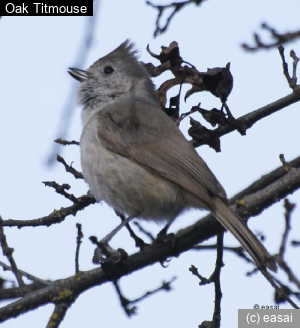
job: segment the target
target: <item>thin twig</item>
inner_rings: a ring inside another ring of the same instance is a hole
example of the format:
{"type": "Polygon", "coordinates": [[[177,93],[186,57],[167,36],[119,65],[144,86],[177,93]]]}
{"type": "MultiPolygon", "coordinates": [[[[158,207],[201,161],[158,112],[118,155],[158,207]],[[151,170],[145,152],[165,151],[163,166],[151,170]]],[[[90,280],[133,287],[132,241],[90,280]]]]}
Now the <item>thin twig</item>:
{"type": "Polygon", "coordinates": [[[82,173],[73,168],[72,165],[68,165],[63,158],[59,155],[57,155],[57,160],[58,162],[63,164],[65,168],[66,172],[68,172],[72,174],[76,179],[83,179],[83,177],[82,173]]]}
{"type": "Polygon", "coordinates": [[[166,291],[168,292],[172,290],[172,284],[176,279],[176,277],[174,277],[169,281],[163,281],[161,285],[157,288],[153,290],[149,291],[148,291],[143,295],[133,300],[130,300],[123,295],[120,288],[118,281],[113,281],[113,283],[115,287],[120,300],[122,306],[125,312],[129,317],[134,314],[136,314],[137,308],[138,307],[132,306],[134,307],[129,307],[129,305],[138,303],[149,297],[154,295],[162,291],[166,291]]]}
{"type": "Polygon", "coordinates": [[[299,290],[300,288],[300,282],[299,280],[294,273],[287,263],[284,258],[285,255],[288,238],[289,233],[291,229],[291,217],[292,213],[296,206],[295,204],[289,202],[286,198],[284,202],[285,214],[284,213],[285,221],[285,227],[284,232],[282,236],[281,242],[278,255],[276,256],[276,260],[280,267],[284,270],[288,277],[290,281],[296,285],[299,290]]]}
{"type": "Polygon", "coordinates": [[[297,65],[299,61],[299,58],[298,58],[293,50],[290,53],[291,58],[292,56],[293,62],[293,76],[291,77],[289,73],[288,66],[288,65],[285,59],[284,50],[285,50],[283,46],[281,44],[278,48],[282,60],[283,70],[284,76],[285,76],[291,89],[294,90],[298,87],[297,82],[297,76],[296,72],[297,68],[297,65]]]}
{"type": "Polygon", "coordinates": [[[156,22],[156,28],[154,33],[154,37],[164,33],[168,28],[172,19],[175,15],[178,12],[184,7],[189,4],[194,4],[198,6],[205,0],[189,0],[181,2],[176,2],[166,5],[155,5],[151,2],[146,0],[146,4],[149,5],[155,9],[159,10],[158,11],[156,22]],[[170,8],[174,10],[172,12],[166,20],[165,26],[161,26],[161,19],[164,12],[165,11],[170,8]]]}
{"type": "Polygon", "coordinates": [[[210,279],[206,278],[200,274],[197,268],[193,265],[191,265],[191,267],[189,269],[190,272],[200,280],[199,286],[204,285],[212,283],[212,281],[210,279]]]}
{"type": "Polygon", "coordinates": [[[149,232],[144,229],[138,221],[134,221],[133,223],[139,230],[141,232],[149,238],[151,242],[154,242],[155,241],[155,237],[149,232]]]}
{"type": "MultiPolygon", "coordinates": [[[[18,270],[21,275],[34,282],[36,282],[45,286],[47,286],[51,285],[52,282],[51,281],[47,281],[37,277],[24,271],[19,269],[20,270],[18,270]]],[[[1,261],[0,262],[0,266],[5,270],[7,270],[12,271],[12,267],[6,264],[1,261]]]]}
{"type": "Polygon", "coordinates": [[[45,186],[52,187],[57,193],[62,195],[67,199],[73,202],[74,204],[77,203],[78,199],[72,194],[66,192],[67,189],[68,191],[71,187],[70,185],[66,184],[60,185],[54,181],[44,181],[43,183],[45,186]]]}
{"type": "Polygon", "coordinates": [[[300,246],[300,241],[294,240],[292,242],[291,240],[291,245],[296,246],[300,246]]]}
{"type": "Polygon", "coordinates": [[[84,236],[82,232],[82,225],[78,223],[76,225],[77,230],[76,247],[75,264],[75,273],[78,274],[80,270],[79,269],[79,258],[80,248],[82,241],[82,239],[84,236]]]}
{"type": "Polygon", "coordinates": [[[298,305],[292,300],[291,299],[282,287],[278,286],[275,281],[271,274],[266,270],[264,269],[260,270],[267,280],[275,290],[277,294],[278,295],[283,299],[289,303],[293,308],[298,309],[299,309],[298,305]]]}
{"type": "Polygon", "coordinates": [[[291,214],[295,207],[295,204],[290,203],[288,199],[285,199],[284,203],[285,213],[284,218],[285,216],[285,227],[281,242],[281,243],[279,251],[279,255],[283,260],[285,252],[287,243],[288,237],[291,227],[290,223],[291,219],[291,214]]]}
{"type": "Polygon", "coordinates": [[[288,162],[286,162],[284,154],[280,154],[279,157],[280,160],[283,166],[286,171],[289,171],[291,167],[290,166],[288,162]]]}
{"type": "MultiPolygon", "coordinates": [[[[288,296],[292,295],[293,296],[300,300],[300,292],[298,291],[292,291],[288,286],[284,284],[278,279],[274,277],[273,277],[275,281],[288,296]]],[[[285,302],[285,300],[276,290],[275,293],[275,299],[276,303],[280,303],[285,302]]]]}
{"type": "MultiPolygon", "coordinates": [[[[224,232],[222,232],[217,235],[217,255],[216,259],[215,268],[209,279],[204,277],[199,273],[197,268],[193,264],[189,269],[200,281],[199,285],[206,285],[214,282],[215,288],[215,304],[213,316],[212,321],[208,325],[214,328],[219,328],[221,321],[221,303],[222,295],[220,279],[221,270],[224,265],[223,262],[223,242],[224,232]]],[[[199,325],[199,328],[207,327],[208,323],[207,321],[205,321],[199,325]]]]}
{"type": "Polygon", "coordinates": [[[53,141],[55,142],[55,143],[66,146],[67,145],[80,145],[80,143],[79,142],[74,140],[70,141],[65,140],[60,138],[57,139],[53,141]]]}
{"type": "MultiPolygon", "coordinates": [[[[232,132],[238,129],[238,125],[244,126],[245,131],[251,127],[256,123],[262,119],[267,117],[272,114],[293,104],[300,101],[300,87],[295,88],[293,93],[278,100],[274,102],[262,107],[236,119],[237,125],[230,124],[226,124],[219,127],[213,131],[216,137],[220,137],[232,132]]],[[[194,147],[198,147],[204,144],[210,144],[204,141],[201,142],[194,140],[191,141],[194,147]]]]}
{"type": "Polygon", "coordinates": [[[299,56],[298,58],[294,50],[291,50],[290,52],[290,56],[293,60],[293,74],[292,78],[293,82],[293,85],[297,85],[297,66],[299,62],[299,56]]]}
{"type": "MultiPolygon", "coordinates": [[[[254,262],[247,256],[245,251],[243,247],[239,246],[235,247],[223,246],[223,250],[232,252],[238,256],[243,259],[247,262],[253,264],[254,262]]],[[[217,248],[217,244],[212,244],[214,245],[197,245],[191,248],[191,250],[216,250],[217,248]]]]}
{"type": "Polygon", "coordinates": [[[221,323],[221,301],[222,297],[221,284],[220,278],[221,272],[222,267],[224,266],[223,261],[223,241],[224,233],[220,233],[217,237],[217,255],[215,267],[215,272],[214,270],[213,276],[215,287],[215,306],[213,316],[213,327],[215,328],[219,328],[221,323]]]}
{"type": "Polygon", "coordinates": [[[113,281],[113,283],[116,290],[118,296],[121,303],[121,305],[125,312],[128,317],[129,317],[136,314],[136,310],[137,310],[136,306],[134,306],[130,307],[131,301],[126,298],[122,293],[119,285],[118,280],[113,281]]]}
{"type": "Polygon", "coordinates": [[[17,280],[20,287],[24,287],[25,285],[22,278],[22,274],[19,271],[16,263],[13,257],[13,255],[14,249],[8,246],[6,238],[3,227],[3,222],[4,222],[1,216],[0,217],[0,242],[4,256],[6,256],[10,264],[11,268],[11,270],[15,276],[17,280]]]}
{"type": "Polygon", "coordinates": [[[261,38],[257,32],[253,34],[255,43],[254,47],[244,43],[240,46],[242,46],[244,50],[253,52],[258,50],[265,49],[271,49],[279,46],[280,45],[293,41],[300,37],[300,30],[292,32],[282,33],[277,32],[277,31],[266,23],[261,24],[261,28],[267,30],[270,34],[274,41],[269,43],[266,43],[261,40],[261,38]]]}
{"type": "Polygon", "coordinates": [[[300,291],[300,282],[299,280],[292,270],[287,264],[286,261],[279,259],[276,258],[277,263],[279,264],[280,268],[284,270],[288,277],[289,281],[295,284],[300,291]]]}
{"type": "Polygon", "coordinates": [[[136,299],[131,301],[131,303],[136,303],[141,301],[161,291],[167,291],[167,292],[172,290],[172,286],[170,285],[178,278],[174,277],[169,281],[163,281],[161,286],[151,291],[148,291],[143,295],[136,299]]]}
{"type": "Polygon", "coordinates": [[[84,195],[78,198],[77,197],[77,202],[72,205],[68,207],[63,207],[59,210],[55,210],[50,214],[46,216],[37,219],[27,220],[17,220],[9,219],[3,221],[3,226],[23,228],[24,227],[50,226],[50,225],[59,223],[63,221],[67,216],[71,215],[75,216],[78,211],[82,210],[88,206],[97,202],[92,196],[88,195],[84,195]]]}

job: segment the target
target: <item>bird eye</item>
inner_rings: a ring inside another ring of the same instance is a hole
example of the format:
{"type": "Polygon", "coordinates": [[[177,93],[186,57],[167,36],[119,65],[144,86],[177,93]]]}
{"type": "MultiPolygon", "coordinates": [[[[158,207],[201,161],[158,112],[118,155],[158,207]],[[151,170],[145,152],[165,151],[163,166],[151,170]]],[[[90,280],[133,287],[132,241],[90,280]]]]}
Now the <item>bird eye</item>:
{"type": "Polygon", "coordinates": [[[114,68],[110,66],[106,66],[104,69],[104,73],[107,74],[112,74],[114,72],[114,68]]]}

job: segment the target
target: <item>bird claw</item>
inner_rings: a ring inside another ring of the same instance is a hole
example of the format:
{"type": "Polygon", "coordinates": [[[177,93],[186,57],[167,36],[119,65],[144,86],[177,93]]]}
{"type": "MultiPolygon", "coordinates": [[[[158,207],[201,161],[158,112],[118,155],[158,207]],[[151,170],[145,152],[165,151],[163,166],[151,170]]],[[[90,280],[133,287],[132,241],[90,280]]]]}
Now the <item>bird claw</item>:
{"type": "Polygon", "coordinates": [[[153,243],[153,244],[164,243],[172,243],[172,247],[176,246],[175,245],[176,238],[174,233],[171,233],[167,234],[164,230],[164,229],[160,231],[157,236],[153,243]]]}
{"type": "Polygon", "coordinates": [[[95,248],[94,255],[92,261],[95,264],[100,264],[98,263],[105,264],[116,264],[120,262],[129,255],[122,249],[120,249],[120,248],[116,250],[111,247],[106,243],[99,243],[99,244],[96,249],[95,248]]]}

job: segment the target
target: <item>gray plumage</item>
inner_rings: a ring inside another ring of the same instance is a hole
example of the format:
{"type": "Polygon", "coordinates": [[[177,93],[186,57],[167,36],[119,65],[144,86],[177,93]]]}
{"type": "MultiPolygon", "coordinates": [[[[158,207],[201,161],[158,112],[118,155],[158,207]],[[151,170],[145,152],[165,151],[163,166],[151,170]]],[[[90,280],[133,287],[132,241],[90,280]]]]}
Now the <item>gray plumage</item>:
{"type": "Polygon", "coordinates": [[[94,63],[87,71],[70,68],[70,74],[81,82],[78,94],[80,102],[84,105],[83,114],[83,129],[80,142],[82,168],[84,177],[97,201],[104,201],[117,210],[128,216],[157,221],[171,221],[184,211],[193,208],[210,210],[225,228],[231,231],[249,253],[258,266],[266,266],[272,270],[276,270],[276,265],[265,248],[239,217],[230,209],[225,191],[214,175],[192,146],[184,137],[178,128],[160,108],[153,84],[147,72],[137,59],[137,54],[132,43],[126,41],[112,52],[94,63]]]}

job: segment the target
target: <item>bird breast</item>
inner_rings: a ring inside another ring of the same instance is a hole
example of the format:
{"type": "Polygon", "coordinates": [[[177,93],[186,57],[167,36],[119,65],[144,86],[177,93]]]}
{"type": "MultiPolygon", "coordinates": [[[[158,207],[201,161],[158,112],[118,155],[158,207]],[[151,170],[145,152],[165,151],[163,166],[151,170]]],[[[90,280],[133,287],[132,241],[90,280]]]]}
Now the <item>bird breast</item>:
{"type": "Polygon", "coordinates": [[[151,220],[160,221],[164,221],[175,218],[184,208],[184,202],[182,189],[174,183],[163,178],[139,164],[129,159],[119,155],[105,148],[99,139],[97,133],[97,125],[95,120],[90,120],[83,130],[80,143],[81,157],[81,162],[84,178],[89,186],[91,192],[98,202],[104,201],[115,209],[129,216],[138,217],[151,220]]]}

